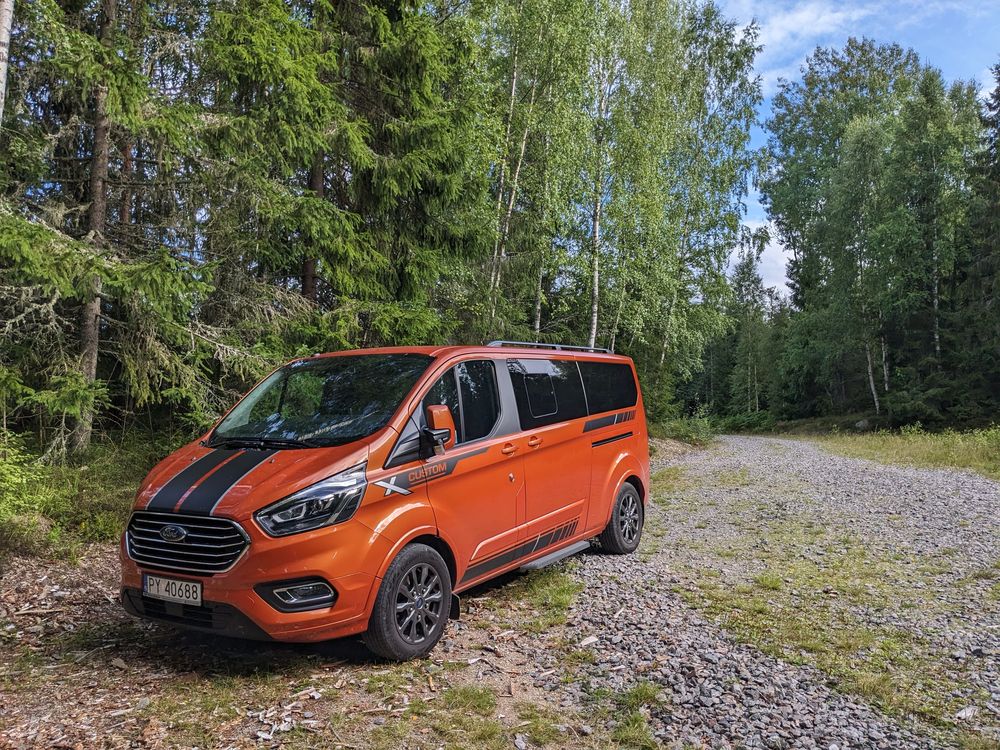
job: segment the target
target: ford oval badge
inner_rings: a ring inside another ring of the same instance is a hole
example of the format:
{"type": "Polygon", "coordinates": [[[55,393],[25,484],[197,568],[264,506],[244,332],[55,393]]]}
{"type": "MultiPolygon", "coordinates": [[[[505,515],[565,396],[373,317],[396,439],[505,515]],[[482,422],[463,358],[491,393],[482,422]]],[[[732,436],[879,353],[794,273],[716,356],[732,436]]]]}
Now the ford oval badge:
{"type": "Polygon", "coordinates": [[[168,542],[182,542],[186,537],[188,533],[184,527],[174,524],[163,526],[159,533],[162,539],[168,542]]]}

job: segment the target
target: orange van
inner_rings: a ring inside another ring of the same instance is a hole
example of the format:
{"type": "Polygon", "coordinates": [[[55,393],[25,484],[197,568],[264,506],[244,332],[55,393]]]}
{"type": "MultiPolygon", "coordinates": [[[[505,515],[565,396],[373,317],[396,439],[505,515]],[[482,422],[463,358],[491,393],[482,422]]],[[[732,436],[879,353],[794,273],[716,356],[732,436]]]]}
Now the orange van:
{"type": "Polygon", "coordinates": [[[517,567],[540,567],[585,548],[595,536],[602,550],[618,555],[635,551],[642,533],[649,475],[647,430],[633,361],[598,349],[494,341],[485,347],[406,347],[337,352],[295,360],[274,371],[237,403],[207,434],[161,461],[142,482],[121,545],[121,602],[132,615],[227,635],[287,641],[317,641],[361,633],[369,649],[389,659],[408,659],[426,654],[440,640],[448,619],[459,616],[459,592],[517,567]]]}

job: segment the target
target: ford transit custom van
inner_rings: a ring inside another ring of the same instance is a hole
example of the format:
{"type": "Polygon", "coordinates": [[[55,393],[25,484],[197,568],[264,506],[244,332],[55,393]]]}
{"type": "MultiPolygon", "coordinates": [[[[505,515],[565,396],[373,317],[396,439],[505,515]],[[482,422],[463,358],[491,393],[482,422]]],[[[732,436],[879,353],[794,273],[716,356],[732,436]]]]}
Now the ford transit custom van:
{"type": "Polygon", "coordinates": [[[289,362],[261,381],[205,435],[159,462],[142,483],[121,542],[122,605],[135,616],[231,636],[288,641],[317,641],[362,633],[367,647],[383,657],[400,660],[423,656],[439,641],[449,618],[459,616],[459,593],[514,568],[543,566],[596,542],[606,554],[634,552],[642,534],[649,477],[648,441],[641,394],[632,360],[597,349],[494,341],[488,346],[383,348],[322,354],[289,362]]]}

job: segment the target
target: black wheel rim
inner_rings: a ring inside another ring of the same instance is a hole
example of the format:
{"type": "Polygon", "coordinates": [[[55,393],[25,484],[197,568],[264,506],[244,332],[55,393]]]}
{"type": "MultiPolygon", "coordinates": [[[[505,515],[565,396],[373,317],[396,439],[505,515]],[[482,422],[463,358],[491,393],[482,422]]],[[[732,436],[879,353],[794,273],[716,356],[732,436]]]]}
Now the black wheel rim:
{"type": "Polygon", "coordinates": [[[419,644],[424,642],[430,637],[441,619],[443,608],[443,591],[441,578],[433,567],[426,563],[418,563],[410,568],[403,576],[397,588],[395,603],[395,619],[397,631],[403,640],[410,644],[419,644]]]}
{"type": "Polygon", "coordinates": [[[623,496],[620,503],[619,514],[619,528],[624,542],[629,545],[633,545],[638,537],[640,526],[640,511],[637,499],[630,493],[623,496]]]}

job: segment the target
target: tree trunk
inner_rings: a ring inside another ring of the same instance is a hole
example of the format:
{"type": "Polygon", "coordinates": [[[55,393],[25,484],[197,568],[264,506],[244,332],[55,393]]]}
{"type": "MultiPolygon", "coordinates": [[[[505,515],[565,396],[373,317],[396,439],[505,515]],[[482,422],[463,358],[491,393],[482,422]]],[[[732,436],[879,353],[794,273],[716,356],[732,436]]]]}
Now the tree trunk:
{"type": "Polygon", "coordinates": [[[887,345],[884,333],[881,337],[882,368],[884,392],[889,393],[889,358],[887,345]]]}
{"type": "Polygon", "coordinates": [[[594,201],[592,230],[593,234],[592,255],[592,277],[590,323],[588,343],[590,347],[596,346],[596,341],[598,322],[599,300],[600,268],[599,260],[601,217],[603,202],[602,190],[598,189],[594,201]]]}
{"type": "Polygon", "coordinates": [[[603,136],[600,131],[606,114],[607,100],[608,74],[601,78],[597,115],[595,127],[598,131],[595,145],[596,149],[596,157],[592,219],[592,241],[591,254],[592,276],[590,322],[588,344],[591,348],[595,346],[598,326],[600,270],[599,258],[601,241],[600,237],[604,190],[603,163],[603,136]]]}
{"type": "Polygon", "coordinates": [[[122,156],[122,164],[120,174],[121,194],[118,221],[122,225],[127,225],[132,222],[133,202],[134,192],[131,184],[133,175],[133,167],[132,144],[130,140],[126,140],[120,148],[122,156]]]}
{"type": "Polygon", "coordinates": [[[545,269],[545,259],[544,254],[539,263],[537,279],[534,312],[533,328],[536,342],[540,334],[543,299],[543,284],[545,269]]]}
{"type": "Polygon", "coordinates": [[[872,356],[870,344],[866,341],[865,348],[868,380],[876,415],[880,414],[880,403],[876,386],[875,381],[872,356]]]}
{"type": "Polygon", "coordinates": [[[933,279],[933,288],[932,292],[933,298],[933,336],[935,356],[937,361],[937,367],[940,368],[941,364],[940,324],[939,319],[940,297],[940,276],[936,254],[934,258],[933,279]]]}
{"type": "MultiPolygon", "coordinates": [[[[88,229],[95,247],[102,248],[105,243],[105,228],[107,216],[107,183],[108,177],[110,121],[107,110],[108,85],[102,81],[95,87],[95,103],[93,126],[93,147],[89,185],[88,229]]],[[[80,333],[80,370],[88,386],[96,381],[100,338],[100,322],[102,282],[100,276],[96,275],[91,279],[90,287],[81,312],[80,333]]],[[[87,407],[74,427],[70,446],[72,453],[79,455],[89,448],[93,428],[94,408],[87,407]]],[[[117,0],[104,0],[98,38],[103,46],[111,46],[117,15],[117,0]]]]}
{"type": "MultiPolygon", "coordinates": [[[[301,294],[307,299],[315,303],[317,298],[316,293],[316,271],[317,261],[315,255],[309,255],[303,261],[301,271],[301,294]]],[[[309,187],[315,197],[322,200],[325,195],[325,180],[324,163],[325,155],[322,151],[315,156],[310,174],[309,187]]],[[[306,253],[311,252],[308,247],[306,253]]]]}
{"type": "Polygon", "coordinates": [[[0,0],[0,123],[2,123],[6,97],[6,89],[9,61],[9,50],[13,16],[15,0],[0,0]]]}

